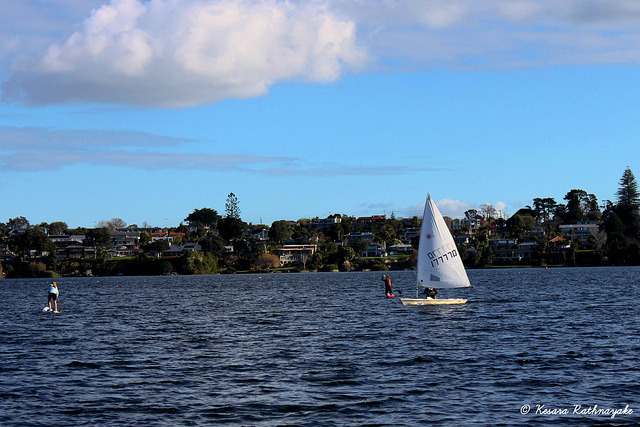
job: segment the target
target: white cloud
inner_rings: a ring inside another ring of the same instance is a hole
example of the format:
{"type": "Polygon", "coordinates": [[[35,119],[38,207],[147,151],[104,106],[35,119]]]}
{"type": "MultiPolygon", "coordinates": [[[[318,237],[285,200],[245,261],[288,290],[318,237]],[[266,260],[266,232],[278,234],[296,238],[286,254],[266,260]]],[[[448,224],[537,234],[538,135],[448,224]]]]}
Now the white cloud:
{"type": "Polygon", "coordinates": [[[464,217],[464,212],[470,209],[476,209],[476,206],[472,204],[458,200],[446,199],[441,199],[436,202],[439,209],[444,216],[449,216],[453,218],[459,218],[464,217]]]}
{"type": "Polygon", "coordinates": [[[0,67],[11,59],[15,61],[9,78],[4,82],[2,96],[5,100],[20,99],[29,104],[108,103],[150,107],[184,107],[210,103],[229,98],[245,98],[265,95],[271,86],[282,81],[333,82],[345,73],[378,66],[418,69],[441,67],[460,70],[483,68],[519,68],[593,64],[616,64],[637,65],[640,57],[640,4],[635,0],[410,0],[111,0],[94,9],[83,21],[77,19],[91,6],[101,3],[97,0],[55,0],[12,7],[13,1],[0,0],[0,8],[9,12],[0,16],[0,67]],[[17,52],[25,52],[29,56],[16,61],[17,52]]]}
{"type": "Polygon", "coordinates": [[[356,45],[355,24],[332,14],[327,7],[317,2],[301,3],[272,0],[150,0],[113,0],[94,11],[84,22],[81,29],[72,34],[65,42],[52,44],[39,59],[24,60],[15,65],[12,76],[3,86],[3,98],[22,98],[26,103],[43,104],[78,102],[100,102],[147,106],[182,107],[214,102],[227,98],[241,98],[265,95],[271,85],[284,80],[300,80],[314,82],[331,82],[339,78],[345,71],[362,68],[366,61],[366,53],[356,45]]]}

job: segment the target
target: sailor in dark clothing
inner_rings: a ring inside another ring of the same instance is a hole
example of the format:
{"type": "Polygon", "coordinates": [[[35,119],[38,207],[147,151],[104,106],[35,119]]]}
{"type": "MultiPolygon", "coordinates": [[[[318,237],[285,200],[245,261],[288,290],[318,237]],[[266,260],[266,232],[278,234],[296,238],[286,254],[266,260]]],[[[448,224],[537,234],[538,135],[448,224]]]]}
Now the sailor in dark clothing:
{"type": "Polygon", "coordinates": [[[424,289],[424,291],[425,297],[428,298],[436,299],[437,294],[437,290],[434,288],[430,288],[428,287],[424,289]]]}

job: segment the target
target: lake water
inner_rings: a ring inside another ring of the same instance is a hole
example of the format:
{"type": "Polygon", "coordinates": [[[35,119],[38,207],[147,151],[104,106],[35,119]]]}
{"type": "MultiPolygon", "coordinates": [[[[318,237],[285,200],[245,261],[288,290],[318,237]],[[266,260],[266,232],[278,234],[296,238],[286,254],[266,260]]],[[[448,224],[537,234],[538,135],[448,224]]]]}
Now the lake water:
{"type": "MultiPolygon", "coordinates": [[[[627,425],[640,423],[640,307],[640,268],[469,270],[472,288],[443,291],[439,295],[469,298],[467,305],[417,308],[403,307],[398,298],[384,299],[380,273],[339,273],[59,279],[61,314],[43,313],[48,288],[46,280],[0,280],[0,298],[3,308],[0,348],[0,425],[224,425],[269,426],[438,425],[599,424],[627,425]]],[[[391,276],[406,297],[415,297],[414,272],[393,272],[391,276]]]]}

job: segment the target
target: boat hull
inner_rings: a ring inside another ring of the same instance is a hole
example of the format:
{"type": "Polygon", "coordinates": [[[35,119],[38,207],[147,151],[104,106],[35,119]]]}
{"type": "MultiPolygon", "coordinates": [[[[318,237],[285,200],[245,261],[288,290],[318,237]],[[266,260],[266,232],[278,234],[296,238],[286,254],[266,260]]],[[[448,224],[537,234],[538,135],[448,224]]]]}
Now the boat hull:
{"type": "Polygon", "coordinates": [[[401,302],[402,302],[404,306],[417,306],[436,305],[459,304],[463,304],[468,301],[465,299],[441,299],[423,298],[415,299],[405,298],[401,298],[401,302]]]}

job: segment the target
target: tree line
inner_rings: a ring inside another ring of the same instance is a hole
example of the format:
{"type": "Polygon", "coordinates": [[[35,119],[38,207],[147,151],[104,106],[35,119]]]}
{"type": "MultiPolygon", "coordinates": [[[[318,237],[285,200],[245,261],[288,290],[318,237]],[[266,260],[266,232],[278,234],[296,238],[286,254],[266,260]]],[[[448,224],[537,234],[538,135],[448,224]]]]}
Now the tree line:
{"type": "MultiPolygon", "coordinates": [[[[566,265],[640,265],[640,195],[635,177],[630,168],[626,168],[620,179],[615,201],[605,200],[599,205],[596,196],[580,189],[571,189],[564,197],[565,203],[559,203],[553,198],[535,198],[532,205],[520,209],[507,220],[502,219],[485,221],[468,246],[476,249],[471,253],[465,252],[465,265],[481,267],[491,266],[495,260],[489,242],[490,234],[521,241],[526,240],[538,244],[532,263],[542,265],[552,263],[566,265]],[[598,228],[593,230],[586,245],[573,239],[571,235],[563,236],[560,230],[561,224],[576,224],[591,222],[598,224],[598,228]],[[551,242],[554,237],[566,238],[566,248],[560,253],[552,253],[551,242]],[[534,227],[541,229],[543,233],[531,234],[534,227]]],[[[475,210],[465,212],[467,218],[477,215],[475,210]]]]}
{"type": "MultiPolygon", "coordinates": [[[[402,230],[420,228],[421,217],[401,218],[390,217],[371,222],[361,221],[352,216],[336,214],[340,221],[318,232],[317,218],[294,221],[278,220],[269,225],[242,222],[238,199],[232,192],[226,200],[224,216],[211,208],[196,209],[185,217],[185,223],[167,231],[176,233],[176,243],[193,242],[201,246],[201,252],[187,251],[168,259],[155,256],[170,247],[165,240],[152,241],[150,233],[140,232],[138,255],[126,258],[107,258],[107,251],[113,244],[112,233],[126,228],[126,223],[118,218],[98,223],[96,228],[69,229],[64,222],[43,223],[33,227],[23,216],[0,223],[0,248],[5,247],[17,256],[0,264],[0,273],[10,277],[93,274],[98,275],[129,274],[188,274],[229,273],[241,271],[263,271],[276,268],[280,261],[272,252],[286,242],[317,245],[317,251],[296,268],[331,270],[410,268],[416,264],[416,253],[390,258],[364,258],[360,256],[373,242],[388,246],[401,243],[399,237],[402,230]],[[64,234],[85,235],[83,245],[96,248],[95,258],[57,260],[55,256],[56,247],[48,236],[64,234]],[[268,233],[268,241],[251,238],[260,231],[268,233]],[[362,232],[371,232],[370,238],[346,238],[362,232]],[[9,231],[17,229],[27,230],[10,236],[9,231]],[[38,258],[39,253],[50,255],[38,258]]],[[[496,218],[495,208],[487,204],[481,205],[479,210],[469,210],[464,214],[467,219],[480,218],[480,226],[459,249],[467,267],[485,267],[504,264],[493,252],[491,239],[508,238],[538,243],[531,263],[541,265],[555,262],[566,265],[581,264],[580,251],[591,253],[588,264],[609,265],[640,264],[640,197],[636,180],[628,167],[621,176],[615,202],[606,200],[600,205],[595,196],[579,189],[572,189],[564,197],[565,204],[549,197],[533,199],[533,204],[519,210],[508,219],[496,218]],[[550,251],[549,241],[555,236],[560,236],[559,225],[581,221],[596,221],[600,226],[590,239],[588,247],[581,247],[577,241],[571,241],[569,250],[558,260],[550,251]],[[533,227],[541,228],[544,233],[531,235],[533,227]]],[[[416,251],[419,239],[415,235],[410,241],[416,251]]]]}

